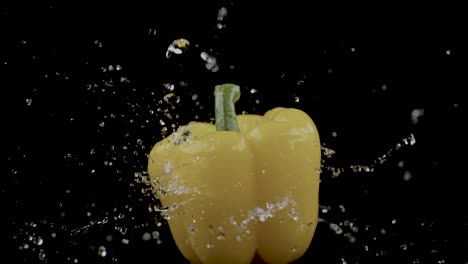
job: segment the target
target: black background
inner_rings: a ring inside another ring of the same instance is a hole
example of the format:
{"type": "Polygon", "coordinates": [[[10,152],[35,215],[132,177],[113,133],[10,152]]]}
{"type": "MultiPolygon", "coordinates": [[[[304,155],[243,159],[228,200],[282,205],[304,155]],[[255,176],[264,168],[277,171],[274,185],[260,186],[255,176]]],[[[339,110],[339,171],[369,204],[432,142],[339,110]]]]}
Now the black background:
{"type": "Polygon", "coordinates": [[[464,18],[455,6],[434,4],[412,7],[388,3],[377,6],[332,3],[328,6],[290,1],[255,5],[238,1],[179,1],[172,3],[154,1],[150,3],[72,3],[46,2],[34,5],[0,4],[0,86],[2,90],[2,128],[6,157],[1,188],[3,243],[1,255],[11,257],[11,263],[185,263],[173,242],[165,222],[158,228],[159,215],[147,209],[158,202],[147,193],[142,195],[143,185],[134,174],[145,173],[147,152],[162,137],[160,119],[169,130],[192,120],[210,121],[213,116],[212,90],[216,84],[232,82],[242,86],[242,95],[236,110],[260,114],[276,106],[300,108],[310,115],[319,129],[323,146],[336,151],[332,158],[324,157],[321,191],[322,218],[311,246],[299,263],[459,263],[467,260],[467,218],[463,179],[465,175],[466,96],[462,95],[467,74],[464,18]],[[168,83],[174,84],[174,93],[181,99],[170,112],[173,120],[156,110],[171,107],[162,99],[169,91],[163,86],[168,83]],[[166,58],[166,49],[177,38],[190,40],[188,52],[166,58]],[[207,70],[200,56],[202,51],[215,56],[220,67],[218,73],[207,70]],[[155,239],[142,240],[142,234],[160,231],[162,244],[155,239]],[[370,165],[374,172],[353,172],[350,165],[370,165]],[[328,227],[329,222],[339,224],[344,232],[338,235],[328,227]],[[216,19],[220,7],[226,7],[228,14],[221,22],[216,19]],[[411,115],[416,108],[425,111],[415,124],[411,115]],[[345,170],[335,179],[328,166],[345,170]],[[405,145],[403,140],[413,134],[417,144],[405,145]],[[378,158],[390,151],[391,155],[381,165],[378,158]],[[98,255],[100,246],[106,247],[107,256],[98,255]],[[345,221],[352,222],[360,229],[352,231],[345,221]],[[351,244],[346,234],[352,234],[357,241],[351,244]],[[219,30],[217,22],[226,26],[219,30]]]}

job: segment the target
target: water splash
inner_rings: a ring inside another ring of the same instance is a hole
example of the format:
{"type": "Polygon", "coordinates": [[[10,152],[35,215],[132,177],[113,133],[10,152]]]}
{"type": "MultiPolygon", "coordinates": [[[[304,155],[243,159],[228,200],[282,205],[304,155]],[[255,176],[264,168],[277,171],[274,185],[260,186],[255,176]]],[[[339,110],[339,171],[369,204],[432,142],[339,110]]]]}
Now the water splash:
{"type": "MultiPolygon", "coordinates": [[[[325,170],[332,173],[332,178],[336,178],[345,172],[350,171],[357,173],[363,172],[366,173],[370,173],[374,172],[376,168],[386,162],[388,158],[392,156],[395,151],[401,150],[402,147],[413,146],[416,142],[415,136],[412,134],[404,138],[397,143],[385,153],[375,159],[372,164],[366,165],[352,164],[347,167],[335,167],[322,164],[326,161],[322,160],[321,171],[325,170]]],[[[331,158],[335,153],[335,151],[323,146],[322,147],[322,151],[323,155],[327,158],[331,158]]]]}
{"type": "Polygon", "coordinates": [[[98,221],[90,221],[90,224],[77,228],[70,230],[70,233],[72,237],[75,236],[88,232],[90,228],[103,226],[104,225],[108,223],[109,221],[108,217],[104,217],[102,220],[98,221]]]}
{"type": "MultiPolygon", "coordinates": [[[[239,221],[233,216],[230,217],[230,223],[237,227],[239,230],[243,230],[244,234],[250,234],[250,230],[248,228],[248,224],[255,221],[266,222],[270,218],[274,218],[276,212],[280,211],[292,206],[288,212],[289,217],[291,217],[294,221],[298,221],[298,217],[294,207],[295,207],[296,203],[295,201],[288,197],[283,197],[285,198],[279,200],[275,202],[267,202],[265,207],[258,206],[254,208],[249,210],[245,219],[239,221]]],[[[285,221],[280,219],[277,221],[285,221]]]]}

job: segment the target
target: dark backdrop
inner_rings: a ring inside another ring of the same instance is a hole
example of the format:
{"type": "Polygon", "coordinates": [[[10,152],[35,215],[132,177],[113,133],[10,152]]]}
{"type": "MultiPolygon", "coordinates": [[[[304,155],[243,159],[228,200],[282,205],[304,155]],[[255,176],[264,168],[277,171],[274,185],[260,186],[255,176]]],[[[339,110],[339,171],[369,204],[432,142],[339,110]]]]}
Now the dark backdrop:
{"type": "Polygon", "coordinates": [[[185,263],[174,244],[165,222],[150,208],[157,203],[143,183],[146,167],[146,156],[152,146],[175,128],[192,120],[209,121],[213,116],[213,86],[230,81],[243,87],[236,111],[262,114],[274,106],[296,107],[308,113],[317,125],[323,146],[336,152],[330,157],[324,156],[320,200],[320,221],[310,249],[297,263],[460,263],[467,260],[467,218],[463,179],[467,175],[464,164],[466,111],[466,46],[461,42],[466,31],[463,14],[455,6],[430,4],[413,7],[388,3],[377,6],[332,3],[326,5],[285,2],[257,4],[237,1],[186,1],[141,3],[64,3],[45,1],[37,5],[0,3],[0,86],[2,90],[2,123],[4,159],[0,193],[2,206],[2,258],[11,257],[11,263],[185,263]],[[177,38],[187,39],[191,45],[183,54],[166,56],[167,47],[177,38]],[[200,55],[203,51],[216,58],[219,71],[209,71],[200,55]],[[356,165],[368,166],[372,172],[359,171],[356,165]],[[224,6],[228,14],[221,19],[217,15],[224,6]],[[338,224],[339,231],[329,227],[338,224]]]}

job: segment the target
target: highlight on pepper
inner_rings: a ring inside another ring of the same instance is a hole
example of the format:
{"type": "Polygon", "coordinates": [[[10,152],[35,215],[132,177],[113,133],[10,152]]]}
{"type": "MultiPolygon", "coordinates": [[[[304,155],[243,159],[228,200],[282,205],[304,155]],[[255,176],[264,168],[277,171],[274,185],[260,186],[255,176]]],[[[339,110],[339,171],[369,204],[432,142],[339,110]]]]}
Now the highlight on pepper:
{"type": "Polygon", "coordinates": [[[236,115],[234,103],[240,98],[240,87],[233,84],[223,84],[215,87],[215,125],[209,123],[193,122],[180,127],[174,133],[155,144],[149,155],[148,171],[154,191],[161,203],[173,237],[180,252],[192,263],[251,263],[255,257],[266,263],[289,263],[301,257],[310,246],[318,221],[320,169],[321,156],[319,135],[315,124],[307,114],[298,109],[278,107],[268,111],[263,116],[250,114],[236,115]]]}

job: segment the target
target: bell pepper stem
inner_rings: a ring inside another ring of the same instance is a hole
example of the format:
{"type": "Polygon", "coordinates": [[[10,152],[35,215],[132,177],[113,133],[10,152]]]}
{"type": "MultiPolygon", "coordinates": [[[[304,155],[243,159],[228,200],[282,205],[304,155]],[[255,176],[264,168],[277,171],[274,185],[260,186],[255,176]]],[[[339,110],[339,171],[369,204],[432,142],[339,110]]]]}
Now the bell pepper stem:
{"type": "Polygon", "coordinates": [[[226,83],[228,84],[217,85],[214,92],[215,98],[215,125],[217,131],[235,131],[239,132],[239,130],[235,108],[235,103],[239,100],[240,96],[240,87],[234,84],[226,83]]]}

